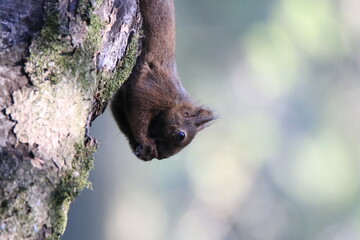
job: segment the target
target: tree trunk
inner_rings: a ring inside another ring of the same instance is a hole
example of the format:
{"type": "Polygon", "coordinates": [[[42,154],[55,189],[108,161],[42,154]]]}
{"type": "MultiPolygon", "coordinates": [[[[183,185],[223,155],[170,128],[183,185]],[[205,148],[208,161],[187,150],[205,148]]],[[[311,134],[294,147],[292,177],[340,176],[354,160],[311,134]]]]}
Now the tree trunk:
{"type": "Polygon", "coordinates": [[[87,179],[93,163],[93,153],[96,149],[96,142],[88,136],[88,129],[92,121],[103,112],[112,95],[130,73],[139,52],[139,31],[141,24],[137,0],[0,0],[0,170],[0,239],[58,239],[64,232],[67,220],[67,214],[70,204],[83,188],[90,185],[87,179]]]}

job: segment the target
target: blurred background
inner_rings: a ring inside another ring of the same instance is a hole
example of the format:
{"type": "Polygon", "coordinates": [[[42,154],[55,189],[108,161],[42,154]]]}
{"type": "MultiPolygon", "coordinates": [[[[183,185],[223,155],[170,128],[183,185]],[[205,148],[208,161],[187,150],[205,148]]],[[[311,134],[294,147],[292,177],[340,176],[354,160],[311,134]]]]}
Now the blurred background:
{"type": "Polygon", "coordinates": [[[84,190],[71,206],[68,225],[63,240],[183,240],[187,239],[208,240],[360,240],[360,146],[360,0],[256,0],[252,1],[238,0],[175,0],[177,17],[177,55],[179,72],[185,87],[195,99],[213,108],[220,117],[214,124],[199,134],[189,147],[170,159],[145,163],[135,158],[108,110],[94,122],[91,132],[101,143],[90,178],[93,184],[93,190],[84,190]]]}

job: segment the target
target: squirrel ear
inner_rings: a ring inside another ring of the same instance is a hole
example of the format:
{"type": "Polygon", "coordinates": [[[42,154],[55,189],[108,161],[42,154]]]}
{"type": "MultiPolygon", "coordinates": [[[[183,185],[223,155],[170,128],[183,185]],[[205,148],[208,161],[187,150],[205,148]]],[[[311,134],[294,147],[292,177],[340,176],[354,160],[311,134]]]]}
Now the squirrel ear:
{"type": "Polygon", "coordinates": [[[203,129],[209,125],[207,123],[215,119],[213,112],[211,110],[201,107],[200,107],[195,110],[194,119],[195,117],[195,124],[197,127],[197,131],[199,131],[203,129]]]}

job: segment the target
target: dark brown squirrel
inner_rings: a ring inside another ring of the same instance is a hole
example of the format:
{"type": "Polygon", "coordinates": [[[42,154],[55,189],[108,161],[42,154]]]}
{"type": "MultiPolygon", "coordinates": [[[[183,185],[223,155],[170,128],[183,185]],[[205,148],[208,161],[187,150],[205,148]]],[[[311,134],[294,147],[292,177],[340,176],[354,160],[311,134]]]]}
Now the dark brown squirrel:
{"type": "Polygon", "coordinates": [[[178,152],[191,142],[197,132],[206,127],[208,123],[214,119],[212,111],[201,106],[196,106],[182,85],[177,73],[175,55],[175,13],[173,0],[140,0],[140,10],[143,18],[144,38],[142,44],[142,51],[130,76],[113,97],[111,108],[114,117],[120,129],[126,136],[132,149],[137,157],[145,161],[155,158],[160,159],[169,157],[178,152]]]}

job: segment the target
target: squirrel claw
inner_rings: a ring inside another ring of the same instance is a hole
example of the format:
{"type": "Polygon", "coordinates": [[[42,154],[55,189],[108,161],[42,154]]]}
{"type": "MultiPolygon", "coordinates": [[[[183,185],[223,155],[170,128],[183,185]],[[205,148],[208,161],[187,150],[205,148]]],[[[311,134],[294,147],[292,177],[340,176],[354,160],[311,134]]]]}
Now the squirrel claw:
{"type": "Polygon", "coordinates": [[[134,152],[137,157],[145,161],[149,161],[153,159],[153,158],[157,158],[157,153],[156,146],[147,144],[142,145],[141,143],[140,145],[136,147],[135,152],[134,152]]]}

